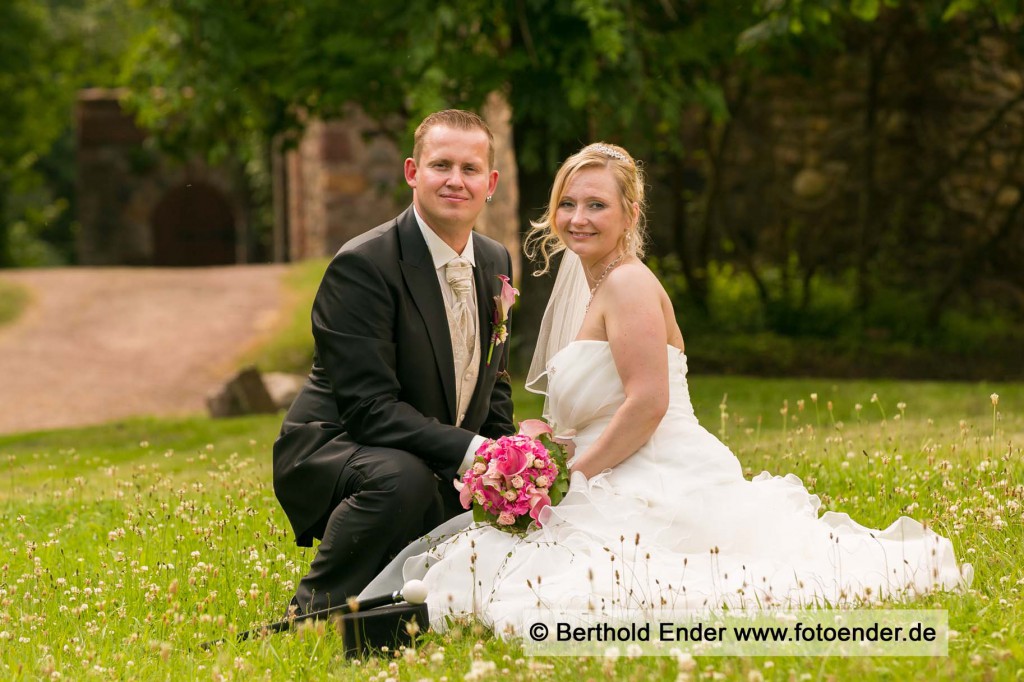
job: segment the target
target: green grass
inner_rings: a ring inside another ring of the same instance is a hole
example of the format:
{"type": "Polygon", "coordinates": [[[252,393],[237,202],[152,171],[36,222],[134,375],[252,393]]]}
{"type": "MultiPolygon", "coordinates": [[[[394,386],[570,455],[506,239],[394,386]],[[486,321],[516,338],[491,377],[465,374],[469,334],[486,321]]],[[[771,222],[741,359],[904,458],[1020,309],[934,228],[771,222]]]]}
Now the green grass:
{"type": "MultiPolygon", "coordinates": [[[[1021,506],[1024,501],[1024,385],[939,384],[695,377],[690,381],[699,416],[709,431],[722,433],[749,472],[796,473],[830,510],[845,511],[866,524],[882,527],[906,512],[952,538],[960,559],[974,562],[977,576],[969,593],[929,596],[914,607],[947,609],[956,637],[947,658],[697,658],[694,671],[672,659],[526,659],[520,644],[496,639],[479,626],[467,625],[445,635],[426,634],[415,650],[361,660],[344,660],[338,635],[326,625],[202,652],[197,643],[277,619],[313,553],[296,547],[271,487],[270,446],[280,424],[280,415],[213,421],[204,418],[142,419],[95,427],[0,437],[0,676],[6,679],[403,679],[463,679],[475,661],[494,663],[493,679],[676,679],[681,670],[692,679],[959,679],[1015,680],[1024,664],[1024,526],[1021,506]],[[994,409],[989,394],[1000,394],[994,409]]],[[[540,401],[517,392],[517,418],[536,416],[540,401]]]]}
{"type": "Polygon", "coordinates": [[[315,293],[329,261],[325,259],[315,259],[294,264],[284,278],[286,301],[282,309],[282,321],[268,341],[246,353],[240,361],[240,366],[255,365],[263,372],[276,371],[306,374],[311,367],[313,350],[310,315],[310,310],[315,293]]]}
{"type": "MultiPolygon", "coordinates": [[[[277,619],[314,552],[296,547],[271,487],[270,449],[280,425],[280,415],[213,421],[204,418],[138,419],[95,427],[0,437],[0,663],[4,679],[128,679],[464,679],[474,665],[495,668],[490,676],[517,679],[853,679],[1017,679],[1024,662],[1024,601],[1023,487],[1024,385],[693,376],[690,383],[695,409],[702,423],[732,447],[748,472],[796,473],[821,498],[826,509],[846,512],[867,525],[884,526],[906,512],[953,538],[960,559],[974,562],[977,574],[969,593],[931,596],[913,606],[948,609],[952,628],[960,633],[943,659],[841,658],[698,658],[695,665],[670,659],[527,659],[519,643],[499,640],[478,625],[459,626],[444,636],[428,633],[413,650],[359,660],[344,659],[338,634],[323,624],[288,635],[201,651],[196,644],[277,619]]],[[[299,263],[286,279],[291,301],[275,337],[242,359],[263,369],[306,373],[310,360],[309,305],[326,262],[299,263]]],[[[515,380],[516,419],[539,416],[541,398],[523,391],[515,380]]]]}
{"type": "Polygon", "coordinates": [[[17,319],[23,312],[27,306],[31,298],[28,290],[25,288],[12,282],[0,279],[0,327],[9,324],[17,319]]]}

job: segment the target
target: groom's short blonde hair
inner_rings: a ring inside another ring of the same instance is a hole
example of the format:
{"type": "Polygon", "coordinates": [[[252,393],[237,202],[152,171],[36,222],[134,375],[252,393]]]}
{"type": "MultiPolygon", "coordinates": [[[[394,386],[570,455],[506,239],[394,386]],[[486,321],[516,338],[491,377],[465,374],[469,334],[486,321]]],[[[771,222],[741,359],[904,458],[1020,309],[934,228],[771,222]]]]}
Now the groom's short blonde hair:
{"type": "Polygon", "coordinates": [[[422,149],[423,141],[429,130],[437,126],[443,126],[459,130],[468,130],[479,129],[487,135],[488,143],[488,170],[493,169],[495,160],[494,138],[492,132],[485,121],[478,115],[472,112],[458,109],[449,109],[433,113],[426,117],[419,125],[414,134],[414,142],[413,157],[418,163],[422,149]]]}

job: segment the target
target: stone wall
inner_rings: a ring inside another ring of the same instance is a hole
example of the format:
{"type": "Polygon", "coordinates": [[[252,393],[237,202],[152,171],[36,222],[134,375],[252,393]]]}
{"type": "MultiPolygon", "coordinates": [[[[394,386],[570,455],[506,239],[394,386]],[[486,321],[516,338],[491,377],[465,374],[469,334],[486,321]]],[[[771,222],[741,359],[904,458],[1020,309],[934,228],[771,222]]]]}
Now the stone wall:
{"type": "MultiPolygon", "coordinates": [[[[297,148],[286,154],[288,260],[300,260],[333,255],[347,240],[394,217],[411,203],[412,194],[404,179],[403,166],[406,155],[376,123],[353,106],[343,120],[311,121],[297,148]]],[[[492,203],[486,207],[477,230],[505,244],[513,256],[515,269],[519,268],[518,197],[510,121],[511,113],[504,99],[497,95],[490,97],[483,113],[495,136],[496,165],[500,172],[499,185],[492,203]]]]}
{"type": "Polygon", "coordinates": [[[344,120],[310,122],[297,148],[287,153],[288,260],[299,260],[333,255],[347,240],[391,218],[403,209],[409,200],[409,193],[403,179],[402,164],[404,158],[396,147],[367,116],[354,109],[344,120]]]}
{"type": "Polygon", "coordinates": [[[229,166],[213,168],[197,159],[179,163],[158,151],[147,133],[136,126],[132,118],[121,109],[118,90],[92,89],[79,92],[76,110],[79,232],[76,239],[77,258],[82,265],[209,265],[248,262],[251,249],[248,238],[245,196],[229,166]]]}

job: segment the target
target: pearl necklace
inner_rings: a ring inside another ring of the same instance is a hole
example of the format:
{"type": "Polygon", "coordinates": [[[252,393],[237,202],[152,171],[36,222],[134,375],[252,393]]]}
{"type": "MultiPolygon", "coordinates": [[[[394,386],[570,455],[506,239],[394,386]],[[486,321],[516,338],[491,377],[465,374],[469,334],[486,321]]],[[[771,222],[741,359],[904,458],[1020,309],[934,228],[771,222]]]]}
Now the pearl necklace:
{"type": "Polygon", "coordinates": [[[590,298],[585,309],[585,315],[588,311],[598,288],[603,282],[611,270],[613,269],[623,260],[625,253],[623,252],[611,262],[607,265],[601,275],[590,290],[590,298]]]}

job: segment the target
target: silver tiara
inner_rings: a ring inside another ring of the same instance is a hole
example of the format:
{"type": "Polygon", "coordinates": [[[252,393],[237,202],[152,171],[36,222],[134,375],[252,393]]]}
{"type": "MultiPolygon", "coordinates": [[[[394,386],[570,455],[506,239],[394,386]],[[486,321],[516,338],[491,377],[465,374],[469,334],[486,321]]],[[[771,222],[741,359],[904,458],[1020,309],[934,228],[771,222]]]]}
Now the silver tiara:
{"type": "Polygon", "coordinates": [[[622,153],[604,144],[596,144],[591,147],[597,151],[605,155],[627,163],[629,162],[629,158],[622,153]]]}

